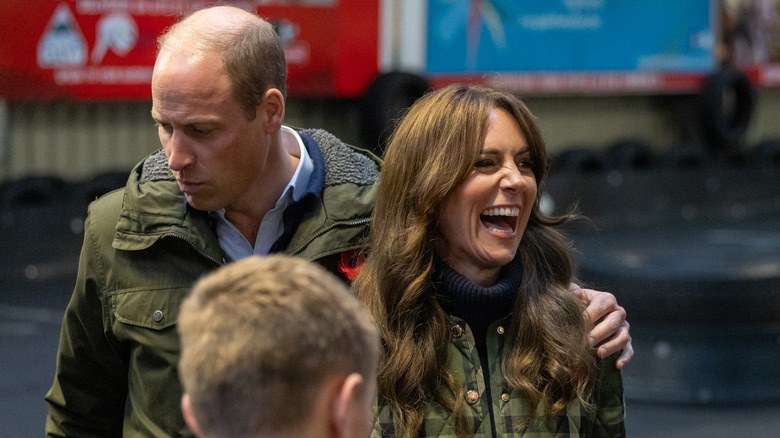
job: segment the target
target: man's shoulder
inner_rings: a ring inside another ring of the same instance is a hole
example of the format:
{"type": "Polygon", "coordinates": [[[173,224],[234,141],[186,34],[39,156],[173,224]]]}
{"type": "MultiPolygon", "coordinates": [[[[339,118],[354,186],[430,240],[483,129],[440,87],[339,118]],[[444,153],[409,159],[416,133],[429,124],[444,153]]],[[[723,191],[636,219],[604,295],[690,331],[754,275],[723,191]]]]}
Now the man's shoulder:
{"type": "Polygon", "coordinates": [[[129,211],[143,212],[150,214],[168,214],[174,211],[174,215],[183,214],[184,196],[179,189],[178,184],[171,170],[168,166],[167,158],[163,149],[159,149],[140,161],[133,169],[125,189],[123,209],[129,211]]]}
{"type": "Polygon", "coordinates": [[[369,151],[347,144],[329,132],[321,129],[304,129],[297,132],[308,136],[315,141],[322,154],[325,170],[325,187],[346,183],[361,185],[373,185],[378,179],[381,164],[381,160],[369,151]]]}
{"type": "Polygon", "coordinates": [[[104,195],[92,202],[95,207],[100,209],[109,208],[113,206],[121,205],[121,201],[124,197],[125,192],[132,194],[138,191],[138,187],[143,184],[166,181],[167,182],[175,182],[175,178],[167,164],[167,159],[162,149],[159,149],[146,157],[137,163],[130,172],[129,177],[125,186],[108,193],[104,195]]]}
{"type": "Polygon", "coordinates": [[[88,213],[93,216],[96,214],[103,216],[112,212],[116,212],[117,214],[121,207],[123,199],[124,199],[125,187],[122,187],[109,192],[97,198],[88,205],[88,213]]]}
{"type": "Polygon", "coordinates": [[[93,221],[106,222],[112,227],[118,226],[121,217],[137,219],[141,216],[145,217],[175,214],[179,214],[178,207],[183,206],[183,196],[179,190],[175,179],[167,164],[167,159],[162,148],[146,157],[136,164],[132,170],[125,186],[104,195],[92,202],[89,207],[89,215],[93,221]]]}
{"type": "Polygon", "coordinates": [[[167,157],[165,154],[163,149],[160,149],[148,156],[135,166],[134,173],[138,173],[138,183],[143,184],[148,182],[161,181],[174,181],[175,178],[171,170],[168,166],[167,157]]]}

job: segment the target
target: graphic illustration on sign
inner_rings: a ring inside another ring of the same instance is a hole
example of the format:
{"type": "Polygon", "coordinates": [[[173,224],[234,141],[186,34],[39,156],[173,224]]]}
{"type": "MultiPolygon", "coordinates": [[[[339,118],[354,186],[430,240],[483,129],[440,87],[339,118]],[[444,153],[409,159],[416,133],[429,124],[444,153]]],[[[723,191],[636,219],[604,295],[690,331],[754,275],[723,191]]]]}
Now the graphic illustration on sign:
{"type": "Polygon", "coordinates": [[[101,18],[97,25],[97,41],[92,53],[91,59],[93,64],[99,64],[109,49],[120,56],[124,56],[135,47],[138,39],[138,28],[132,17],[126,13],[117,12],[108,15],[101,18]]]}
{"type": "Polygon", "coordinates": [[[303,65],[309,62],[310,55],[310,48],[306,42],[298,40],[300,33],[300,26],[292,21],[284,19],[285,20],[276,20],[272,21],[284,49],[286,60],[289,65],[303,65]]]}
{"type": "Polygon", "coordinates": [[[37,49],[37,63],[42,68],[55,68],[82,65],[86,63],[88,50],[86,41],[68,5],[64,3],[58,6],[47,26],[43,36],[39,42],[37,49]]]}
{"type": "Polygon", "coordinates": [[[635,0],[628,2],[597,0],[526,0],[519,2],[512,0],[428,0],[427,71],[433,74],[469,73],[477,75],[481,72],[567,74],[571,72],[606,73],[660,72],[693,73],[709,72],[713,67],[714,34],[712,30],[713,16],[710,2],[698,0],[635,0]]]}

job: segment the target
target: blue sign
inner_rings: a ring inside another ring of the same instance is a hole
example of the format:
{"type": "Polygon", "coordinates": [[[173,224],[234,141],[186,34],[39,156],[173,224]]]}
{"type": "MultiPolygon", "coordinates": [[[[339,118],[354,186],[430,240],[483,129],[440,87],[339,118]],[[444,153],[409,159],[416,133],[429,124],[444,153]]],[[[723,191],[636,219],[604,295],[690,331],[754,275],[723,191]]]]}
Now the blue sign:
{"type": "Polygon", "coordinates": [[[483,72],[672,72],[699,73],[712,71],[715,63],[714,52],[716,44],[714,3],[708,0],[429,0],[428,20],[427,69],[429,73],[473,74],[483,72]]]}

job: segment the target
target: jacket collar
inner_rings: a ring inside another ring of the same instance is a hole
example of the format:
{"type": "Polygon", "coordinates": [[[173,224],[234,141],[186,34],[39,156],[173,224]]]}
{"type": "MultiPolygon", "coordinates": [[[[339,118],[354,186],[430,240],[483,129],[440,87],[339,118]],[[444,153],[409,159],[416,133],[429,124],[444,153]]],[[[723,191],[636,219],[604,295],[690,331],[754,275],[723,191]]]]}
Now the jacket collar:
{"type": "MultiPolygon", "coordinates": [[[[309,254],[303,251],[313,239],[334,228],[367,222],[371,212],[382,161],[369,152],[360,150],[347,145],[328,132],[320,129],[299,130],[316,167],[302,200],[307,203],[292,227],[293,234],[284,238],[288,241],[279,247],[300,255],[309,254]]],[[[169,166],[164,151],[160,149],[135,166],[125,188],[122,206],[113,242],[114,248],[124,250],[140,250],[148,248],[163,238],[174,237],[182,239],[205,256],[219,263],[223,257],[217,238],[207,213],[188,207],[169,166]]],[[[321,245],[309,249],[312,257],[344,250],[343,246],[324,240],[321,245]]],[[[344,239],[339,234],[333,238],[344,239]]]]}
{"type": "Polygon", "coordinates": [[[167,165],[167,159],[162,149],[149,156],[135,167],[132,171],[124,192],[124,196],[113,242],[113,247],[122,250],[142,250],[148,248],[163,238],[175,237],[185,241],[206,257],[218,263],[222,261],[222,253],[207,214],[187,206],[185,198],[167,165]]]}

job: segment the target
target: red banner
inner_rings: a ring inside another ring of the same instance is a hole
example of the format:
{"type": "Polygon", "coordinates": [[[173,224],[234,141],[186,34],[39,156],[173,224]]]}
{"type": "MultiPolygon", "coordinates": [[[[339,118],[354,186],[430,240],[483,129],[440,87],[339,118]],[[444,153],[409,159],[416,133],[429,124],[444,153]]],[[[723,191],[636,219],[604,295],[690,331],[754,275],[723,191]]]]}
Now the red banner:
{"type": "MultiPolygon", "coordinates": [[[[217,1],[205,0],[3,0],[0,6],[0,98],[16,100],[40,100],[64,98],[91,100],[150,99],[150,81],[155,58],[157,37],[182,14],[217,1]]],[[[232,2],[237,6],[256,11],[275,25],[284,43],[288,62],[288,87],[290,94],[302,96],[317,95],[355,96],[361,94],[377,71],[378,23],[378,0],[326,0],[299,2],[265,0],[261,2],[232,2]]]]}

